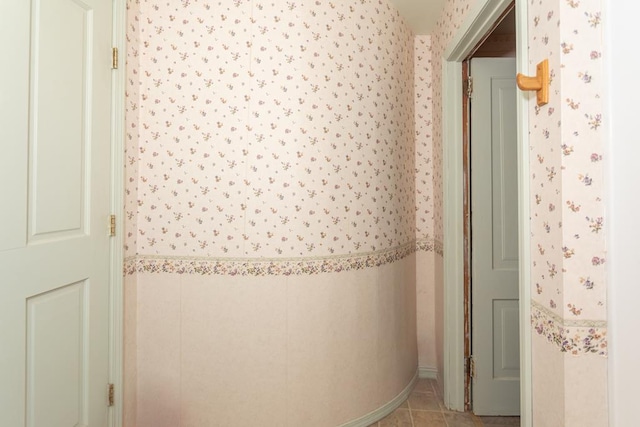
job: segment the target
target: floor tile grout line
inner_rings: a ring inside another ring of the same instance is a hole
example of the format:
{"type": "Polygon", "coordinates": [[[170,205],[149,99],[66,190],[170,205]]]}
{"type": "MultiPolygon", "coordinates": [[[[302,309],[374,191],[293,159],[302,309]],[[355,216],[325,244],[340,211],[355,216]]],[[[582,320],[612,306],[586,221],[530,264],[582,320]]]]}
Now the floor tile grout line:
{"type": "Polygon", "coordinates": [[[414,421],[413,418],[413,414],[410,402],[410,398],[411,394],[415,393],[415,384],[414,386],[406,401],[408,410],[409,412],[411,422],[411,426],[414,427],[415,427],[414,421]]]}

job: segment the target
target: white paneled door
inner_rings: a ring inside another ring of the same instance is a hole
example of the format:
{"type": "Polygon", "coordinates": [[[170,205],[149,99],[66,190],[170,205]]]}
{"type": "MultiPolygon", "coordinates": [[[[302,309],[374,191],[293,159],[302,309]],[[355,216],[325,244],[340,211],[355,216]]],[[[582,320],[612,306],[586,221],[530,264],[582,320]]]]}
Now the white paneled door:
{"type": "Polygon", "coordinates": [[[473,94],[471,104],[471,186],[472,236],[472,351],[475,368],[475,377],[472,383],[472,402],[474,414],[482,415],[520,415],[519,300],[518,249],[518,192],[516,90],[515,77],[516,71],[515,58],[473,58],[471,62],[471,75],[473,79],[473,94]]]}
{"type": "Polygon", "coordinates": [[[0,73],[0,426],[59,427],[84,426],[106,426],[108,413],[109,253],[108,219],[110,212],[111,72],[112,0],[8,0],[3,2],[0,17],[0,40],[2,59],[0,73]]]}

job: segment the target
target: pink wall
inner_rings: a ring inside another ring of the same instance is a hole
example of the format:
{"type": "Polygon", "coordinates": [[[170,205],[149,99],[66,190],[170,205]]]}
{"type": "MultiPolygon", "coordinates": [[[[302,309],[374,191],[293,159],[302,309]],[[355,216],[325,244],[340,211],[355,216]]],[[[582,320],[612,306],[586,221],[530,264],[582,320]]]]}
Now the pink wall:
{"type": "Polygon", "coordinates": [[[371,412],[394,398],[411,380],[417,369],[415,251],[414,36],[387,1],[333,2],[188,1],[179,2],[129,1],[127,120],[127,245],[126,273],[129,331],[126,353],[130,375],[128,392],[137,403],[124,415],[130,426],[251,425],[338,425],[371,412]]]}

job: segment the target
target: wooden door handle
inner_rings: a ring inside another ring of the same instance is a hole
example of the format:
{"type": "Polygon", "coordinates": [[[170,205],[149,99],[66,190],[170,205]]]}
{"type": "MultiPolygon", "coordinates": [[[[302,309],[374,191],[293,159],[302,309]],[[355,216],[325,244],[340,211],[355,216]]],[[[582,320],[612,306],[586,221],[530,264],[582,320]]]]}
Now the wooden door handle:
{"type": "Polygon", "coordinates": [[[547,104],[549,99],[549,69],[548,60],[546,59],[537,65],[535,77],[531,77],[518,73],[516,78],[517,86],[524,91],[537,91],[537,105],[540,106],[547,104]]]}

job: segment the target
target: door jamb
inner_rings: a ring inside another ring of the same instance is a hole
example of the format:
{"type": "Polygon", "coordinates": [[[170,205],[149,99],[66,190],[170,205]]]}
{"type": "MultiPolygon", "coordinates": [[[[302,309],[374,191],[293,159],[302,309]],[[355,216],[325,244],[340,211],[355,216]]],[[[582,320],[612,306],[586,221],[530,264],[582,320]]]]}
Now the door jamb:
{"type": "Polygon", "coordinates": [[[471,58],[467,57],[462,62],[462,80],[463,88],[462,111],[462,148],[463,196],[463,275],[464,297],[463,307],[464,317],[464,349],[465,367],[464,390],[464,408],[466,412],[472,410],[472,373],[471,359],[472,354],[471,341],[471,306],[472,302],[471,293],[471,191],[470,143],[471,131],[470,125],[471,93],[472,85],[470,65],[471,58]]]}
{"type": "Polygon", "coordinates": [[[114,385],[114,405],[109,412],[108,427],[121,427],[123,418],[123,317],[124,303],[123,298],[124,222],[123,216],[124,210],[124,159],[125,121],[125,64],[124,57],[125,53],[126,11],[125,0],[113,0],[112,45],[118,49],[120,66],[112,71],[111,118],[111,180],[110,203],[111,211],[116,217],[116,235],[110,239],[110,295],[109,307],[110,317],[109,340],[109,382],[114,385]]]}
{"type": "MultiPolygon", "coordinates": [[[[462,62],[482,39],[507,7],[511,4],[512,0],[480,0],[468,13],[467,18],[445,50],[442,65],[443,122],[444,236],[444,371],[445,405],[450,409],[464,411],[464,297],[463,208],[462,131],[462,82],[460,78],[462,71],[462,62]]],[[[517,104],[518,129],[519,251],[521,393],[521,426],[532,427],[532,398],[530,300],[530,258],[529,191],[528,115],[529,95],[520,91],[517,104]]],[[[517,71],[528,74],[528,59],[527,0],[516,0],[517,71]]]]}

